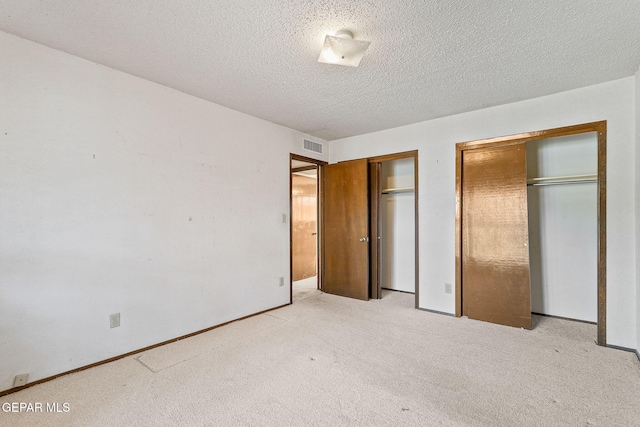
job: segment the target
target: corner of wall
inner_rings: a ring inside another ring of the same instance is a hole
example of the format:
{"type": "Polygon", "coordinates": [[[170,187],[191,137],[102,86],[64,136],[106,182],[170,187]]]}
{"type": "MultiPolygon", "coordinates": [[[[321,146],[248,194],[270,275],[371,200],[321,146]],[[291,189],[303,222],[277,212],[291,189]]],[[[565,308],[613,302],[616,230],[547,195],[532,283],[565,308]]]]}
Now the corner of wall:
{"type": "MultiPolygon", "coordinates": [[[[635,74],[635,138],[636,142],[635,147],[635,224],[636,246],[636,261],[638,253],[640,255],[640,149],[637,147],[640,147],[640,65],[635,74]]],[[[636,354],[640,360],[640,263],[636,262],[636,354]]]]}

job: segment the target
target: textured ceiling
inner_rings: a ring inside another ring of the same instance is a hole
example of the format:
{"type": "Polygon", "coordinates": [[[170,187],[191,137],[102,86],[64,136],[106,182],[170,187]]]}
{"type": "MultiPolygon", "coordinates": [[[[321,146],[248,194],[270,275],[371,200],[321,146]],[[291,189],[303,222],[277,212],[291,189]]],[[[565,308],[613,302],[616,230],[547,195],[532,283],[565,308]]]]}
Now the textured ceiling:
{"type": "Polygon", "coordinates": [[[640,62],[640,0],[451,1],[425,0],[282,0],[276,1],[252,0],[0,0],[0,30],[4,31],[173,88],[228,107],[329,140],[350,136],[577,88],[632,75],[640,62]],[[371,47],[358,69],[317,63],[324,36],[343,28],[353,31],[355,39],[371,40],[371,47]]]}

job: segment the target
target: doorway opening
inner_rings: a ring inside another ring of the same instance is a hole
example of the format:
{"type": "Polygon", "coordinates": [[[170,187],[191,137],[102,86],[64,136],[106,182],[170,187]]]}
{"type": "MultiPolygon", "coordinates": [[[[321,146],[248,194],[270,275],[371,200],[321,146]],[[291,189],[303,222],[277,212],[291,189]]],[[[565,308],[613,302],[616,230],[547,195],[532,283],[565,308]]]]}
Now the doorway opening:
{"type": "Polygon", "coordinates": [[[457,144],[456,173],[456,315],[530,329],[540,322],[539,315],[574,319],[585,322],[597,321],[597,343],[606,347],[606,121],[457,144]]]}
{"type": "Polygon", "coordinates": [[[290,303],[300,300],[317,293],[320,288],[320,273],[321,261],[319,256],[321,244],[320,215],[321,201],[320,195],[321,167],[325,162],[297,155],[291,154],[290,159],[290,296],[290,303]]]}

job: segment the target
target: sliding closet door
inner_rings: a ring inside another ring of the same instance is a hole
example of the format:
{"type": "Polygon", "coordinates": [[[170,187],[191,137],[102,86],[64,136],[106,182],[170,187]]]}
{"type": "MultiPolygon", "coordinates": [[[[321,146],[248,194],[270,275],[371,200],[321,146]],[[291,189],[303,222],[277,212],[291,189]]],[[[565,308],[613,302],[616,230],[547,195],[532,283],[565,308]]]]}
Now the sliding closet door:
{"type": "Polygon", "coordinates": [[[462,159],[462,314],[474,319],[523,328],[531,329],[530,276],[529,266],[526,157],[525,144],[465,150],[462,159]]]}

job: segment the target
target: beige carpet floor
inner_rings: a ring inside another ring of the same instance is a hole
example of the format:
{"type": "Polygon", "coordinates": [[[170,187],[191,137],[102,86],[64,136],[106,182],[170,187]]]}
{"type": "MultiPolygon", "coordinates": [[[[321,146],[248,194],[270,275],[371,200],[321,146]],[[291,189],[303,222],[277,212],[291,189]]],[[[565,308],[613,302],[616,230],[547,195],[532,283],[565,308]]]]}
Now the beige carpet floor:
{"type": "Polygon", "coordinates": [[[69,413],[0,413],[1,426],[529,426],[640,426],[640,364],[634,354],[594,345],[595,326],[576,322],[536,317],[536,329],[529,331],[414,310],[412,294],[386,292],[383,299],[365,302],[315,292],[292,305],[219,328],[206,333],[39,385],[0,398],[0,404],[7,402],[46,402],[69,403],[69,413]]]}
{"type": "Polygon", "coordinates": [[[293,282],[293,301],[294,303],[301,300],[321,293],[317,288],[318,284],[318,280],[317,276],[313,276],[308,278],[293,282]]]}

